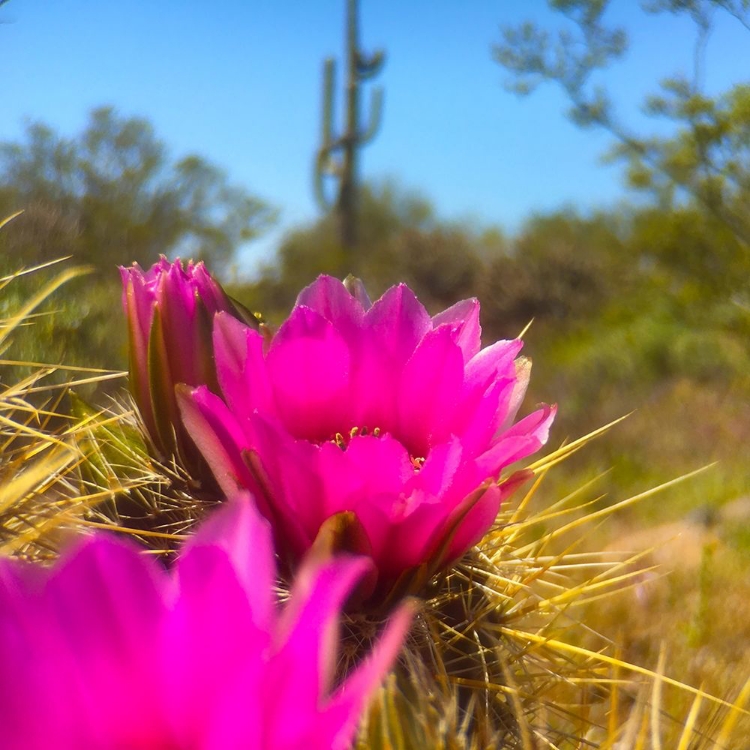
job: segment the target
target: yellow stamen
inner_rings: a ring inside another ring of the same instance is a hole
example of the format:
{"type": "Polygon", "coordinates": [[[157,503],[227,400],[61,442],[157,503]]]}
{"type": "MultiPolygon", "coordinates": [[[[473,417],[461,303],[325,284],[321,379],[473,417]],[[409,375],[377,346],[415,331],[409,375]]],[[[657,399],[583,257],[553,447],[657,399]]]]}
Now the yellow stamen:
{"type": "Polygon", "coordinates": [[[380,437],[382,433],[381,429],[376,427],[370,432],[366,426],[359,427],[355,426],[346,433],[336,432],[331,440],[334,443],[340,448],[345,451],[348,446],[350,441],[354,438],[359,436],[363,437],[371,434],[374,437],[380,437]]]}

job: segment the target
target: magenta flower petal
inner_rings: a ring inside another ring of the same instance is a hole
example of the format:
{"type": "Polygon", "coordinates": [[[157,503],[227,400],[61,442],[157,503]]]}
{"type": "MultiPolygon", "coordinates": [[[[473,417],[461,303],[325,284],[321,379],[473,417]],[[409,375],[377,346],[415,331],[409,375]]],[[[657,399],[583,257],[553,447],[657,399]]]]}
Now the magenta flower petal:
{"type": "Polygon", "coordinates": [[[497,516],[504,494],[498,484],[490,483],[480,497],[467,508],[462,505],[454,513],[454,517],[450,518],[447,523],[449,528],[455,525],[455,529],[449,539],[449,543],[445,553],[446,560],[452,561],[461,557],[465,551],[480,541],[497,516]]]}
{"type": "MultiPolygon", "coordinates": [[[[404,506],[403,513],[405,518],[418,507],[423,506],[438,505],[432,510],[438,518],[444,518],[445,509],[442,505],[443,498],[447,495],[452,494],[457,477],[463,478],[466,469],[462,465],[462,460],[465,456],[464,445],[462,440],[455,436],[432,449],[419,470],[414,472],[412,478],[405,484],[410,496],[410,502],[404,506]]],[[[468,483],[473,484],[473,480],[468,483]]],[[[462,486],[459,491],[463,490],[462,486]]]]}
{"type": "Polygon", "coordinates": [[[401,551],[393,550],[391,546],[393,532],[397,522],[405,512],[404,507],[409,500],[403,495],[404,487],[415,471],[407,452],[399,442],[389,436],[381,438],[367,436],[353,439],[345,452],[338,449],[339,455],[325,446],[321,447],[322,460],[319,468],[327,479],[325,490],[325,510],[321,517],[320,523],[334,513],[349,510],[355,513],[363,525],[378,568],[382,571],[381,561],[389,559],[392,554],[399,555],[401,551]],[[344,481],[339,482],[338,477],[345,477],[344,481]]]}
{"type": "Polygon", "coordinates": [[[410,449],[415,457],[426,457],[431,447],[448,438],[456,407],[461,394],[464,372],[462,352],[454,340],[451,330],[447,326],[428,332],[423,338],[404,368],[398,396],[398,425],[396,434],[410,449]]]}
{"type": "Polygon", "coordinates": [[[505,467],[536,451],[547,442],[550,427],[556,414],[556,407],[545,406],[517,423],[509,430],[502,435],[495,445],[477,459],[477,463],[482,473],[497,474],[505,467]]]}
{"type": "Polygon", "coordinates": [[[494,437],[500,428],[500,421],[511,408],[510,404],[514,391],[514,380],[507,378],[502,378],[495,381],[483,392],[478,389],[464,394],[464,399],[459,408],[459,415],[454,426],[455,432],[459,435],[467,453],[475,454],[483,450],[492,443],[494,437]]]}
{"type": "MultiPolygon", "coordinates": [[[[465,476],[465,469],[462,465],[462,449],[460,441],[455,440],[440,446],[431,453],[421,470],[415,471],[412,465],[409,477],[404,477],[402,490],[370,495],[367,503],[361,502],[356,508],[357,515],[363,523],[371,541],[373,558],[377,560],[381,576],[385,581],[397,579],[402,572],[425,563],[428,554],[436,545],[435,540],[444,530],[449,506],[462,502],[465,494],[464,488],[457,483],[457,475],[465,476]]],[[[378,463],[384,474],[387,465],[378,463]]]]}
{"type": "Polygon", "coordinates": [[[515,358],[522,348],[523,342],[516,340],[498,342],[483,350],[467,364],[462,399],[455,427],[456,433],[465,437],[467,443],[476,443],[476,450],[493,437],[498,430],[508,428],[519,408],[527,387],[530,369],[528,361],[521,367],[515,358]]]}
{"type": "MultiPolygon", "coordinates": [[[[383,460],[387,454],[380,452],[375,461],[365,445],[358,451],[354,441],[346,452],[357,465],[357,473],[372,477],[369,485],[361,489],[354,503],[349,504],[365,527],[381,577],[386,581],[398,578],[401,573],[425,562],[426,556],[436,546],[435,538],[440,536],[446,524],[448,509],[462,503],[467,491],[477,485],[467,478],[467,467],[462,465],[462,447],[458,438],[435,449],[418,472],[403,456],[396,469],[389,470],[390,462],[383,460]],[[386,484],[386,476],[400,479],[400,486],[386,484]]],[[[405,452],[391,438],[391,452],[393,462],[405,452]]]]}
{"type": "Polygon", "coordinates": [[[259,457],[262,453],[264,460],[258,462],[258,469],[263,476],[254,478],[254,483],[260,481],[263,500],[258,506],[277,525],[287,530],[277,544],[282,554],[290,552],[295,556],[301,556],[312,543],[323,519],[320,508],[325,478],[317,469],[318,447],[292,437],[278,423],[256,415],[253,424],[255,435],[254,456],[259,457]],[[317,502],[305,502],[308,497],[317,497],[317,502]],[[283,502],[277,502],[275,498],[283,498],[283,502]]]}
{"type": "Polygon", "coordinates": [[[269,525],[256,512],[249,496],[234,498],[195,534],[170,572],[132,545],[104,535],[83,541],[50,570],[0,560],[0,718],[3,750],[106,748],[198,750],[253,748],[260,750],[326,750],[350,746],[363,705],[393,662],[409,624],[410,612],[398,611],[368,660],[334,688],[340,610],[369,561],[345,557],[322,563],[307,561],[287,603],[280,612],[274,593],[276,573],[269,525]]]}
{"type": "Polygon", "coordinates": [[[479,320],[480,305],[476,298],[471,298],[457,303],[433,317],[432,321],[433,329],[446,324],[450,327],[455,342],[462,350],[466,363],[480,351],[481,345],[481,328],[479,320]]]}
{"type": "Polygon", "coordinates": [[[485,392],[490,385],[500,377],[514,377],[515,371],[514,361],[523,346],[523,342],[519,340],[498,341],[482,350],[467,363],[465,379],[467,390],[485,392]]]}
{"type": "MultiPolygon", "coordinates": [[[[266,571],[274,560],[257,555],[255,562],[261,562],[260,579],[257,584],[243,580],[251,578],[255,571],[235,567],[242,555],[231,556],[225,545],[200,543],[185,553],[179,564],[179,598],[164,622],[161,658],[165,666],[165,685],[163,702],[185,746],[189,746],[189,739],[210,736],[214,722],[232,720],[221,716],[226,693],[241,689],[245,697],[261,692],[264,667],[264,653],[270,646],[275,619],[273,588],[266,588],[266,571]],[[255,648],[249,649],[243,639],[251,640],[255,648]],[[244,639],[226,636],[241,633],[244,639]],[[196,706],[205,706],[206,710],[196,711],[196,706]],[[248,591],[258,592],[249,598],[248,591]]],[[[244,709],[261,720],[256,700],[244,709]]]]}
{"type": "Polygon", "coordinates": [[[378,300],[373,305],[366,314],[365,319],[366,326],[373,333],[373,344],[381,349],[383,357],[395,367],[399,368],[403,366],[412,354],[423,337],[431,328],[431,321],[424,307],[412,292],[404,283],[391,288],[378,300]]]}
{"type": "Polygon", "coordinates": [[[283,644],[274,658],[274,682],[265,686],[271,693],[286,697],[287,701],[275,701],[272,721],[275,725],[274,734],[282,741],[294,747],[300,740],[305,728],[295,717],[299,714],[315,714],[321,694],[330,692],[336,666],[328,657],[335,649],[338,638],[339,615],[355,584],[368,568],[365,559],[337,559],[316,570],[313,577],[303,567],[295,580],[292,592],[292,604],[287,607],[280,622],[277,635],[279,644],[283,644]],[[318,654],[318,662],[309,658],[309,654],[318,654]]]}
{"type": "Polygon", "coordinates": [[[259,495],[262,511],[274,526],[278,548],[292,570],[329,519],[342,513],[355,514],[357,538],[369,552],[378,576],[370,605],[382,604],[391,590],[410,590],[406,578],[424,580],[424,571],[435,572],[464,552],[488,530],[509,487],[501,474],[509,465],[534,453],[546,442],[555,410],[547,406],[513,425],[528,384],[529,362],[518,358],[522,341],[502,341],[480,350],[479,302],[467,299],[432,318],[406,285],[394,286],[368,308],[363,294],[352,295],[340,281],[322,276],[300,294],[296,306],[268,347],[225,316],[218,316],[215,337],[216,363],[224,408],[204,395],[194,396],[196,419],[182,413],[220,482],[229,474],[259,495]],[[250,478],[235,466],[249,466],[250,478]]]}
{"type": "Polygon", "coordinates": [[[267,357],[268,372],[274,388],[278,413],[289,431],[298,437],[318,441],[331,438],[340,427],[348,422],[347,412],[350,359],[349,348],[341,335],[331,323],[312,309],[298,305],[287,321],[282,325],[273,341],[267,357]],[[309,362],[316,362],[316,367],[310,367],[309,362]]]}
{"type": "MultiPolygon", "coordinates": [[[[247,493],[239,493],[228,502],[242,506],[230,512],[214,513],[201,525],[200,533],[191,537],[183,548],[181,559],[180,574],[185,577],[185,566],[192,565],[191,558],[199,549],[220,550],[231,564],[244,590],[255,592],[249,603],[253,620],[260,629],[270,632],[274,616],[275,604],[273,593],[277,574],[274,562],[274,549],[265,519],[256,513],[247,511],[244,506],[253,507],[255,499],[247,493]]],[[[200,565],[197,565],[193,580],[200,575],[200,565]]]]}
{"type": "Polygon", "coordinates": [[[376,428],[389,433],[395,429],[397,421],[398,388],[402,367],[394,366],[390,358],[385,355],[385,350],[381,349],[377,335],[366,325],[362,330],[358,340],[351,345],[352,358],[350,378],[349,406],[351,417],[351,426],[372,430],[376,428]]]}
{"type": "Polygon", "coordinates": [[[362,327],[363,320],[365,311],[361,302],[352,296],[341,281],[329,276],[321,276],[301,292],[296,303],[297,307],[302,306],[312,309],[336,327],[339,332],[348,340],[352,340],[362,327]]]}
{"type": "Polygon", "coordinates": [[[48,581],[45,592],[46,601],[71,645],[81,653],[96,659],[97,650],[110,649],[122,659],[123,666],[147,661],[153,656],[142,645],[140,634],[153,637],[155,625],[165,609],[165,602],[159,588],[155,571],[138,557],[133,557],[130,546],[105,538],[98,538],[90,541],[58,564],[57,574],[48,581]],[[86,607],[72,608],[68,604],[80,595],[80,589],[87,593],[86,607]],[[111,587],[111,581],[116,579],[119,583],[116,592],[111,587]]]}
{"type": "MultiPolygon", "coordinates": [[[[144,682],[142,676],[150,671],[155,657],[154,645],[159,633],[159,620],[166,610],[167,591],[162,591],[152,562],[116,540],[101,538],[88,541],[59,562],[54,572],[38,568],[16,580],[15,607],[0,610],[0,633],[12,628],[33,648],[24,655],[26,663],[20,672],[11,671],[12,663],[5,652],[10,645],[4,638],[0,642],[0,697],[16,695],[12,701],[0,700],[4,748],[105,747],[114,736],[122,747],[149,747],[156,737],[170,737],[167,721],[154,706],[160,687],[155,681],[144,682]]],[[[13,561],[1,561],[0,565],[12,567],[13,561]]]]}
{"type": "MultiPolygon", "coordinates": [[[[378,437],[368,435],[352,438],[346,450],[341,452],[344,458],[354,471],[355,475],[363,478],[363,484],[359,489],[362,497],[357,500],[371,496],[389,495],[396,497],[401,493],[405,485],[415,475],[415,469],[408,452],[400,441],[389,435],[378,437]]],[[[390,503],[385,509],[389,514],[397,512],[390,503]]]]}
{"type": "Polygon", "coordinates": [[[248,446],[245,436],[234,415],[220,398],[212,393],[204,386],[194,389],[179,385],[176,390],[177,399],[183,422],[205,459],[211,467],[217,482],[225,494],[231,495],[240,487],[256,490],[257,486],[254,479],[242,457],[242,453],[248,446]]]}
{"type": "Polygon", "coordinates": [[[223,363],[217,374],[219,385],[222,393],[226,394],[227,400],[238,405],[243,410],[235,416],[245,424],[256,408],[265,413],[275,413],[274,395],[265,362],[263,337],[259,332],[245,325],[230,315],[220,311],[214,318],[213,342],[217,360],[223,363]]]}
{"type": "MultiPolygon", "coordinates": [[[[197,345],[209,346],[210,340],[210,332],[211,318],[200,298],[197,286],[190,283],[182,268],[173,265],[159,276],[154,289],[155,303],[161,317],[161,324],[166,336],[166,365],[174,376],[174,383],[180,382],[195,385],[205,381],[196,378],[206,377],[207,373],[201,373],[203,361],[192,352],[197,345]],[[201,316],[206,330],[201,331],[201,316]]],[[[204,361],[207,356],[202,352],[204,361]]]]}

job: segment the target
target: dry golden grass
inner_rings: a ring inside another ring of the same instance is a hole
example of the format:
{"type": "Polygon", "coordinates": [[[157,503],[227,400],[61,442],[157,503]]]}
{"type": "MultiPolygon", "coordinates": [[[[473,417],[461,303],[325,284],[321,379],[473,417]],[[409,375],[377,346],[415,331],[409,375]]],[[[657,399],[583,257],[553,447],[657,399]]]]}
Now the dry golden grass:
{"type": "MultiPolygon", "coordinates": [[[[81,384],[108,379],[119,374],[93,370],[0,359],[0,551],[37,559],[45,559],[54,555],[62,539],[75,528],[88,509],[121,488],[96,488],[91,492],[81,492],[79,469],[87,460],[87,454],[80,449],[81,427],[64,406],[69,390],[81,384]],[[49,383],[50,376],[62,369],[69,372],[68,384],[49,383]],[[31,368],[32,374],[19,380],[13,380],[20,367],[31,368]]],[[[72,268],[55,274],[38,292],[0,320],[0,352],[8,347],[14,335],[22,335],[33,322],[34,311],[56,290],[69,280],[83,273],[84,269],[72,268]]],[[[41,273],[53,264],[0,278],[0,294],[21,275],[34,272],[41,273]]]]}

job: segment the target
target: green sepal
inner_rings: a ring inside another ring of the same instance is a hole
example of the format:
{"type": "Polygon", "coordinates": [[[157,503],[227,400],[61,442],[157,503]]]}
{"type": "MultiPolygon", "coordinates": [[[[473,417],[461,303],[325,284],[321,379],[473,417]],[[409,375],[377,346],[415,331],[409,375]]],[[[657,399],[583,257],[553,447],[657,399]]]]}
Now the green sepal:
{"type": "Polygon", "coordinates": [[[238,300],[230,295],[226,295],[228,301],[234,309],[231,311],[235,317],[256,330],[260,330],[261,325],[265,325],[265,320],[261,314],[252,311],[238,300]]]}
{"type": "Polygon", "coordinates": [[[326,519],[321,525],[312,546],[312,550],[321,554],[326,557],[342,553],[370,556],[372,555],[372,548],[366,532],[357,515],[352,511],[344,511],[335,514],[326,519]]]}
{"type": "Polygon", "coordinates": [[[173,393],[174,383],[170,371],[166,345],[164,338],[161,312],[158,305],[155,305],[149,337],[147,363],[149,392],[156,433],[153,437],[157,448],[162,452],[163,456],[167,456],[176,452],[176,441],[174,427],[177,409],[173,393]]]}
{"type": "MultiPolygon", "coordinates": [[[[368,536],[361,522],[355,513],[351,511],[344,511],[335,514],[326,519],[321,525],[314,541],[306,557],[322,560],[326,560],[341,554],[348,554],[372,558],[372,547],[368,536]]],[[[367,600],[375,590],[378,576],[376,567],[373,562],[370,568],[360,581],[349,599],[348,607],[357,607],[367,600]]]]}
{"type": "Polygon", "coordinates": [[[213,393],[219,393],[219,388],[214,357],[213,340],[213,319],[210,315],[203,300],[196,290],[196,304],[193,334],[192,338],[195,345],[194,351],[188,354],[194,361],[196,382],[187,384],[191,386],[206,385],[213,393]]]}

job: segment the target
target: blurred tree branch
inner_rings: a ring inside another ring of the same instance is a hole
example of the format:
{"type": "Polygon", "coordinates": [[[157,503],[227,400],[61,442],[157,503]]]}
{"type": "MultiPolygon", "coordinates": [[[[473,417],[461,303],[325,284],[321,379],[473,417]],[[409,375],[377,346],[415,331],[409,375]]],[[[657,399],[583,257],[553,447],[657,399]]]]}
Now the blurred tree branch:
{"type": "Polygon", "coordinates": [[[30,264],[69,254],[79,261],[110,270],[115,264],[136,261],[150,265],[160,254],[180,253],[193,257],[210,259],[217,268],[230,262],[239,245],[260,234],[274,218],[274,213],[265,202],[238,186],[230,185],[224,172],[196,154],[174,161],[148,121],[137,117],[121,117],[111,106],[93,110],[84,131],[72,138],[65,138],[43,123],[28,123],[22,141],[0,143],[0,215],[7,215],[21,209],[25,211],[0,238],[0,248],[18,264],[30,264]]]}
{"type": "Polygon", "coordinates": [[[603,20],[609,5],[608,0],[550,0],[550,6],[564,17],[571,26],[554,34],[530,22],[502,29],[502,41],[493,47],[494,59],[511,73],[509,88],[521,95],[529,94],[544,81],[555,82],[570,100],[569,118],[581,127],[601,127],[618,141],[607,158],[626,161],[628,182],[634,188],[651,194],[664,209],[690,200],[730,229],[745,247],[750,246],[750,217],[746,208],[750,203],[750,83],[740,83],[714,98],[702,92],[706,47],[718,12],[725,12],[750,31],[750,2],[746,0],[655,0],[641,5],[646,12],[688,16],[696,26],[691,79],[680,73],[661,82],[659,93],[646,99],[646,113],[673,121],[675,128],[669,137],[643,136],[627,126],[617,117],[611,96],[604,87],[594,84],[591,79],[623,56],[629,45],[625,29],[608,27],[603,20]]]}

